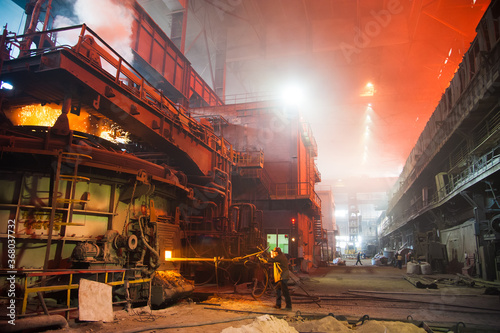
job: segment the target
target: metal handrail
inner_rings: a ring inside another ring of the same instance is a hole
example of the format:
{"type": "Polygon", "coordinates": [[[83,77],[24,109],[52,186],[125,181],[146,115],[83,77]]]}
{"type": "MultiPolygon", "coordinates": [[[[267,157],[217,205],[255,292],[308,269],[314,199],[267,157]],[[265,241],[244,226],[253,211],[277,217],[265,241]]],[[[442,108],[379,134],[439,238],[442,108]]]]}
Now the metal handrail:
{"type": "Polygon", "coordinates": [[[318,167],[316,163],[314,163],[314,171],[316,176],[317,174],[317,178],[319,179],[319,182],[321,182],[321,174],[318,167]]]}
{"type": "MultiPolygon", "coordinates": [[[[23,299],[20,314],[22,316],[26,315],[29,294],[34,293],[42,292],[63,291],[67,291],[66,300],[66,308],[57,309],[57,312],[68,312],[74,310],[74,309],[70,307],[70,298],[71,290],[78,289],[80,284],[73,284],[73,276],[80,274],[95,274],[96,276],[99,274],[105,274],[104,279],[104,283],[110,286],[119,286],[124,285],[127,281],[131,284],[142,283],[149,283],[152,278],[146,278],[134,280],[126,280],[125,277],[126,269],[105,269],[101,270],[90,270],[86,271],[72,270],[60,270],[44,272],[45,271],[35,271],[25,272],[23,287],[24,287],[23,299]],[[55,285],[45,286],[28,286],[28,281],[35,277],[46,278],[61,275],[68,275],[69,279],[67,283],[63,283],[55,285]],[[108,281],[110,272],[111,274],[118,273],[122,276],[116,281],[108,281]]],[[[126,301],[121,301],[119,302],[114,302],[114,304],[122,303],[126,301]]]]}
{"type": "MultiPolygon", "coordinates": [[[[470,111],[469,101],[474,100],[474,96],[487,95],[489,87],[486,82],[492,82],[494,73],[498,72],[499,67],[500,49],[500,44],[497,43],[489,52],[489,61],[480,61],[476,73],[465,81],[463,90],[459,96],[454,98],[453,102],[450,104],[447,98],[452,92],[452,86],[457,83],[452,81],[452,85],[446,91],[421,134],[415,146],[410,153],[410,154],[392,192],[392,197],[389,202],[389,207],[393,207],[400,200],[403,195],[420,174],[425,167],[451,135],[455,129],[470,111]]],[[[465,69],[460,65],[458,73],[462,73],[465,69]]]]}
{"type": "Polygon", "coordinates": [[[204,131],[204,127],[195,119],[185,112],[180,106],[176,105],[166,97],[150,83],[129,63],[91,29],[84,24],[22,35],[6,36],[5,41],[6,49],[10,50],[9,57],[15,60],[14,54],[19,58],[30,57],[64,49],[71,51],[104,74],[111,77],[115,82],[157,111],[157,112],[183,127],[187,131],[192,133],[203,132],[204,136],[198,138],[211,147],[223,147],[227,149],[217,149],[220,154],[232,162],[233,146],[210,131],[204,131]],[[57,44],[57,34],[64,32],[79,32],[69,38],[79,38],[73,46],[66,44],[43,49],[32,49],[22,50],[23,40],[40,35],[51,35],[53,43],[57,44]],[[91,58],[88,52],[92,52],[95,58],[91,58]],[[18,53],[11,47],[17,48],[18,53]],[[212,146],[211,142],[217,143],[212,146]]]}
{"type": "Polygon", "coordinates": [[[303,138],[306,145],[307,146],[311,148],[313,153],[314,153],[314,156],[317,156],[317,144],[312,132],[312,130],[310,124],[306,122],[301,122],[302,127],[302,131],[301,133],[303,138]]]}
{"type": "Polygon", "coordinates": [[[275,100],[279,99],[278,94],[274,93],[257,92],[253,93],[246,93],[230,95],[226,95],[224,99],[224,104],[238,104],[264,101],[275,100]]]}
{"type": "Polygon", "coordinates": [[[271,194],[277,199],[292,199],[307,198],[316,204],[317,207],[321,207],[321,200],[317,193],[314,190],[314,185],[309,182],[301,182],[297,183],[278,183],[274,184],[274,188],[271,194]]]}
{"type": "Polygon", "coordinates": [[[450,174],[449,183],[439,189],[424,203],[422,196],[415,198],[412,204],[404,211],[400,214],[392,217],[393,222],[397,223],[399,221],[403,222],[429,208],[439,204],[441,202],[443,202],[453,195],[461,188],[468,183],[472,181],[479,175],[484,174],[496,166],[500,166],[500,144],[488,152],[472,162],[462,171],[456,174],[450,174]]]}
{"type": "Polygon", "coordinates": [[[262,168],[264,163],[264,154],[262,150],[258,150],[260,151],[248,151],[238,152],[237,156],[236,157],[236,161],[237,166],[242,167],[258,167],[262,168]]]}

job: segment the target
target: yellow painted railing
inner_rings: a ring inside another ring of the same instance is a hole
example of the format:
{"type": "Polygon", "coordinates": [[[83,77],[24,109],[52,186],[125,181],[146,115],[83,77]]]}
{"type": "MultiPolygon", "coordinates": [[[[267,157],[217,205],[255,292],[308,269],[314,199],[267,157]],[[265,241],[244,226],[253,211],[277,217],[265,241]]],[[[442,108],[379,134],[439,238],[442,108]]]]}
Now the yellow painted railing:
{"type": "MultiPolygon", "coordinates": [[[[98,280],[99,274],[104,274],[104,283],[110,286],[117,286],[124,285],[127,281],[129,284],[148,283],[152,280],[150,278],[133,280],[125,280],[125,276],[126,270],[122,269],[115,270],[81,270],[42,272],[24,272],[24,293],[21,311],[21,316],[26,315],[29,294],[42,292],[67,291],[66,304],[66,308],[62,309],[58,309],[52,312],[67,312],[74,310],[70,308],[70,302],[71,290],[79,289],[79,284],[74,284],[73,281],[74,276],[80,274],[95,274],[96,280],[98,280]],[[69,275],[68,283],[57,285],[36,286],[30,287],[28,285],[29,278],[36,277],[47,278],[62,275],[69,275]],[[116,281],[109,281],[110,274],[114,274],[117,273],[121,273],[121,277],[116,281]]],[[[122,303],[124,302],[116,302],[113,304],[122,303]]]]}

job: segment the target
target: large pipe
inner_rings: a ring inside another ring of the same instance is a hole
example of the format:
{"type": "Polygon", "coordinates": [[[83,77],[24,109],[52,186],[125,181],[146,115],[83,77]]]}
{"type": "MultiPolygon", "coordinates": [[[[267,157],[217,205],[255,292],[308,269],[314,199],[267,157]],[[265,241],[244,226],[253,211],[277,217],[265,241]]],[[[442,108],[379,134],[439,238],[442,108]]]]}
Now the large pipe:
{"type": "MultiPolygon", "coordinates": [[[[32,12],[31,13],[31,17],[29,25],[27,31],[24,32],[29,35],[30,34],[34,32],[35,32],[37,24],[39,19],[41,7],[42,5],[46,0],[38,0],[35,5],[32,12]]],[[[24,39],[21,43],[21,56],[24,56],[28,54],[28,50],[30,49],[33,38],[32,36],[29,36],[24,38],[24,39]]]]}
{"type": "Polygon", "coordinates": [[[190,183],[187,185],[190,187],[195,187],[209,193],[217,193],[224,197],[228,194],[227,193],[218,189],[214,187],[210,187],[198,185],[190,183]]]}
{"type": "MultiPolygon", "coordinates": [[[[49,21],[52,2],[52,0],[49,0],[46,11],[45,18],[43,26],[42,31],[46,31],[49,21]]],[[[47,34],[43,34],[40,36],[40,40],[38,48],[42,49],[43,47],[46,35],[47,34]]]]}
{"type": "Polygon", "coordinates": [[[3,332],[18,332],[27,330],[32,331],[41,331],[42,329],[46,329],[50,327],[59,327],[60,329],[69,328],[68,323],[64,317],[60,315],[50,315],[48,316],[40,316],[18,319],[15,320],[15,325],[5,324],[2,329],[3,332]]]}
{"type": "Polygon", "coordinates": [[[36,30],[36,26],[38,22],[40,14],[41,6],[45,1],[46,0],[38,0],[35,5],[31,15],[30,25],[29,25],[27,33],[32,33],[36,30]]]}
{"type": "MultiPolygon", "coordinates": [[[[150,246],[145,237],[142,226],[142,221],[144,217],[140,217],[138,221],[139,226],[141,234],[141,238],[144,244],[157,259],[157,263],[152,267],[154,271],[155,270],[160,266],[160,258],[158,252],[150,246]]],[[[155,222],[154,222],[155,224],[157,223],[155,222]]]]}

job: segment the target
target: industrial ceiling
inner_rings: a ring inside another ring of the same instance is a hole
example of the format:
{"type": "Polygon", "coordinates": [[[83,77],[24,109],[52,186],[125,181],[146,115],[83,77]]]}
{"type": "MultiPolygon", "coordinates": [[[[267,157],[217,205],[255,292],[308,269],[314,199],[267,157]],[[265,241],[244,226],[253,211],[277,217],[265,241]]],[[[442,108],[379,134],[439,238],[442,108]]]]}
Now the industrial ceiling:
{"type": "MultiPolygon", "coordinates": [[[[223,77],[226,102],[245,101],[248,96],[278,96],[285,87],[294,85],[304,94],[304,102],[300,106],[304,119],[311,124],[318,146],[319,153],[317,163],[324,182],[349,177],[394,177],[398,175],[408,155],[442,95],[475,34],[476,25],[489,4],[490,0],[136,0],[169,36],[172,30],[173,16],[188,8],[184,47],[185,55],[209,85],[215,86],[218,78],[223,77]]],[[[95,21],[99,14],[87,0],[53,0],[61,8],[76,4],[90,9],[85,23],[100,33],[95,21]]],[[[119,18],[102,15],[108,23],[119,18]]],[[[109,29],[105,24],[105,36],[117,29],[109,29]]],[[[298,102],[296,92],[290,101],[298,102]]],[[[74,13],[69,12],[65,15],[73,19],[74,13]]]]}
{"type": "Polygon", "coordinates": [[[302,107],[304,118],[311,123],[319,148],[318,165],[324,181],[347,177],[382,177],[398,175],[409,153],[437,104],[475,35],[476,25],[489,4],[488,0],[229,0],[190,0],[186,41],[186,55],[209,84],[213,82],[217,44],[221,34],[227,36],[225,70],[226,74],[225,89],[228,103],[234,94],[278,94],[288,84],[299,85],[304,91],[306,102],[302,107]]]}

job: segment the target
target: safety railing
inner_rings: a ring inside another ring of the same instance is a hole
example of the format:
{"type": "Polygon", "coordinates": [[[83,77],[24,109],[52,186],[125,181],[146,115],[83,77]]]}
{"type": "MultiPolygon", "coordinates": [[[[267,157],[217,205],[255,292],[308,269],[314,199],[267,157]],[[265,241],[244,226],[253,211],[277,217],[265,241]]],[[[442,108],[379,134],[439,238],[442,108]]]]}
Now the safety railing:
{"type": "Polygon", "coordinates": [[[278,94],[274,93],[257,92],[255,93],[247,93],[230,95],[226,95],[224,101],[225,104],[238,104],[264,101],[275,100],[279,99],[278,94]]]}
{"type": "Polygon", "coordinates": [[[421,195],[413,199],[408,208],[399,214],[393,216],[392,220],[395,225],[402,225],[413,216],[415,216],[431,207],[436,205],[453,195],[463,188],[476,182],[478,177],[485,175],[492,169],[500,167],[500,145],[496,146],[496,147],[480,157],[471,162],[460,172],[455,174],[449,173],[444,174],[448,181],[445,186],[441,187],[426,200],[425,201],[421,195]]]}
{"type": "Polygon", "coordinates": [[[321,206],[321,200],[317,194],[314,190],[313,184],[306,182],[302,182],[298,183],[280,183],[274,184],[274,189],[271,194],[273,199],[310,199],[319,209],[321,206]]]}
{"type": "Polygon", "coordinates": [[[305,122],[301,122],[302,130],[302,139],[304,140],[304,144],[310,149],[313,154],[313,156],[317,156],[318,151],[317,150],[317,144],[312,132],[312,130],[309,123],[305,122]]]}
{"type": "Polygon", "coordinates": [[[254,167],[263,168],[264,162],[264,153],[261,149],[260,151],[250,151],[240,152],[235,156],[236,158],[235,162],[238,167],[254,167]]]}
{"type": "MultiPolygon", "coordinates": [[[[64,312],[68,315],[70,311],[78,310],[78,307],[71,307],[71,291],[79,289],[79,284],[74,282],[76,278],[84,278],[93,280],[104,283],[110,286],[121,286],[127,284],[149,283],[152,278],[146,278],[131,280],[126,280],[126,269],[116,269],[112,270],[61,270],[44,272],[42,271],[35,271],[27,272],[17,271],[16,278],[24,279],[23,285],[24,289],[22,305],[20,311],[20,316],[27,316],[28,302],[31,294],[36,293],[40,299],[43,293],[66,291],[65,308],[56,308],[47,311],[50,313],[59,313],[64,312]],[[52,284],[53,278],[67,276],[65,283],[52,284]],[[40,279],[36,284],[28,286],[28,283],[34,278],[40,279]]],[[[113,304],[127,303],[127,300],[113,302],[113,304]]]]}
{"type": "MultiPolygon", "coordinates": [[[[500,164],[500,145],[484,155],[477,159],[473,162],[465,169],[459,173],[449,175],[449,183],[445,186],[444,193],[447,194],[452,193],[456,189],[461,187],[471,181],[479,175],[485,173],[492,168],[500,164]]],[[[442,189],[438,189],[438,191],[442,189]]]]}
{"type": "Polygon", "coordinates": [[[470,113],[474,105],[480,101],[479,97],[484,98],[491,96],[494,91],[495,73],[499,72],[500,44],[496,43],[491,50],[483,51],[484,56],[479,57],[470,51],[467,52],[462,63],[459,67],[458,72],[443,95],[437,107],[420,136],[415,146],[410,153],[393,191],[389,204],[390,211],[408,190],[428,164],[454,132],[457,127],[470,113]],[[457,85],[459,82],[455,79],[470,65],[466,62],[466,58],[480,60],[472,76],[466,75],[468,79],[462,83],[463,89],[458,89],[457,85]],[[453,94],[454,103],[449,103],[453,94]],[[460,90],[460,94],[453,93],[460,90]]]}
{"type": "Polygon", "coordinates": [[[240,168],[238,171],[240,177],[248,179],[258,179],[260,182],[264,187],[269,195],[272,195],[274,188],[275,190],[275,186],[274,184],[270,178],[265,168],[240,168]]]}
{"type": "Polygon", "coordinates": [[[315,182],[319,183],[320,181],[321,183],[321,174],[318,167],[316,163],[314,163],[314,170],[315,182]]]}
{"type": "Polygon", "coordinates": [[[5,50],[9,50],[9,59],[19,59],[42,55],[50,52],[64,50],[70,51],[84,61],[88,63],[128,92],[138,98],[149,106],[168,119],[210,146],[227,159],[231,160],[232,147],[206,128],[193,118],[180,106],[175,104],[166,97],[140,74],[127,60],[122,57],[90,28],[84,25],[74,26],[23,35],[9,35],[5,37],[4,45],[0,45],[5,50]],[[37,48],[35,44],[26,45],[26,40],[32,40],[42,36],[51,40],[53,46],[46,48],[37,48]],[[227,147],[222,151],[221,147],[227,147]]]}

